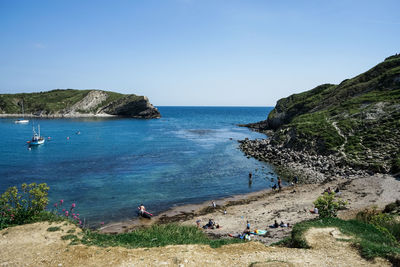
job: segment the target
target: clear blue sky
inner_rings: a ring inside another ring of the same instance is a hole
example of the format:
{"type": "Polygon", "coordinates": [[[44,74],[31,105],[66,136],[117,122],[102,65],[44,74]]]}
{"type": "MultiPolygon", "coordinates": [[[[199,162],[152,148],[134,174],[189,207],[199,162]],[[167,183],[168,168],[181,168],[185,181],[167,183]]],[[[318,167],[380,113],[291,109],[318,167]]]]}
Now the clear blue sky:
{"type": "Polygon", "coordinates": [[[400,0],[358,1],[334,1],[312,0],[308,1],[204,0],[141,0],[85,1],[63,0],[40,1],[0,0],[0,93],[44,91],[57,88],[102,89],[148,96],[154,105],[222,105],[245,106],[273,106],[279,98],[310,89],[322,83],[337,83],[365,71],[388,56],[400,52],[400,0]]]}

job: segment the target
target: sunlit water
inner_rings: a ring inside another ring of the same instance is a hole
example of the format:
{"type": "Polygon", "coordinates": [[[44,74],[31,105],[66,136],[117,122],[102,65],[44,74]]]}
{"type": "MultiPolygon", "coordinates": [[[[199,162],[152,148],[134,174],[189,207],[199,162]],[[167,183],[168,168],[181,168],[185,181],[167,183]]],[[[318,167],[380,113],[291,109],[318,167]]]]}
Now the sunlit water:
{"type": "Polygon", "coordinates": [[[68,205],[75,202],[82,217],[93,223],[102,221],[106,222],[122,220],[136,216],[136,207],[143,202],[149,210],[157,213],[177,205],[196,203],[232,195],[257,191],[271,186],[271,178],[275,177],[268,165],[246,157],[238,148],[237,140],[247,138],[260,138],[264,136],[237,125],[265,119],[271,108],[225,107],[158,107],[163,118],[151,120],[121,119],[50,119],[34,120],[35,124],[40,123],[42,136],[52,138],[42,146],[28,150],[26,143],[32,136],[32,125],[13,124],[14,119],[0,119],[0,129],[3,142],[0,148],[0,191],[4,192],[7,187],[27,182],[45,182],[51,187],[49,195],[51,204],[61,199],[68,205]],[[248,176],[249,172],[254,172],[254,177],[250,186],[248,176]]]}

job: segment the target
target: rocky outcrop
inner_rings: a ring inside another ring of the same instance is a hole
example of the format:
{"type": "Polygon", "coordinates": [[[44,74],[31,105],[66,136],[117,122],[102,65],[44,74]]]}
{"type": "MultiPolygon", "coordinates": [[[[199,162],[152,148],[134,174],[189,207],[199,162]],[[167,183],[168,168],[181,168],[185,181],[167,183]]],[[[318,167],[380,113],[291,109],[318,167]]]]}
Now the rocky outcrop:
{"type": "Polygon", "coordinates": [[[265,121],[243,125],[268,135],[269,139],[264,141],[256,140],[252,141],[248,140],[242,143],[241,147],[246,154],[282,166],[292,166],[301,161],[307,168],[327,176],[340,175],[347,176],[359,172],[372,172],[400,174],[400,55],[395,55],[362,74],[350,79],[345,80],[338,85],[324,84],[305,92],[280,99],[265,121]],[[303,160],[308,158],[312,160],[303,160]]]}
{"type": "Polygon", "coordinates": [[[373,172],[361,169],[356,166],[350,166],[344,158],[331,155],[328,156],[313,154],[306,150],[298,151],[282,146],[276,146],[272,144],[270,139],[262,139],[252,140],[246,139],[239,141],[241,150],[248,156],[250,156],[262,161],[268,162],[276,166],[284,168],[287,172],[289,169],[293,176],[298,176],[300,181],[303,183],[311,183],[324,182],[335,177],[350,177],[355,175],[362,176],[374,173],[373,172]]]}
{"type": "Polygon", "coordinates": [[[94,110],[110,96],[104,91],[96,90],[92,90],[81,100],[76,103],[72,106],[63,111],[64,114],[73,113],[85,112],[90,113],[94,110]]]}
{"type": "Polygon", "coordinates": [[[160,118],[160,114],[158,110],[150,103],[147,97],[143,96],[138,97],[134,95],[128,95],[116,101],[112,102],[107,106],[100,110],[107,114],[129,117],[138,118],[160,118]]]}

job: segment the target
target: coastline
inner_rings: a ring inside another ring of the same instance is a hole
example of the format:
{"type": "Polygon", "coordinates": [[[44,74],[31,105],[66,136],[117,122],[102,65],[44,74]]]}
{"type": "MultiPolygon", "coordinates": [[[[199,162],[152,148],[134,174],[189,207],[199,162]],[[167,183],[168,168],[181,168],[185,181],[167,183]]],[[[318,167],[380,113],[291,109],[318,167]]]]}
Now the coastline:
{"type": "Polygon", "coordinates": [[[328,187],[334,188],[339,187],[341,191],[340,197],[350,203],[345,210],[339,212],[339,217],[346,219],[352,218],[361,210],[373,206],[380,208],[396,200],[395,196],[400,194],[400,180],[390,175],[384,174],[375,174],[367,176],[353,176],[349,178],[342,178],[338,177],[328,182],[303,184],[285,187],[279,192],[266,189],[261,191],[214,200],[218,204],[216,208],[211,207],[211,201],[195,204],[185,205],[172,208],[156,216],[152,220],[138,219],[108,224],[98,229],[102,233],[114,234],[132,231],[137,228],[150,226],[155,223],[176,223],[186,225],[196,225],[196,221],[200,221],[200,226],[205,225],[211,218],[222,227],[218,229],[208,229],[204,230],[209,236],[228,238],[229,234],[235,235],[242,232],[246,226],[246,221],[250,222],[252,229],[261,229],[269,231],[266,236],[254,236],[253,239],[258,240],[266,244],[272,244],[290,235],[291,227],[285,228],[270,229],[269,225],[273,224],[275,219],[279,222],[283,221],[292,225],[305,220],[316,218],[316,216],[308,211],[313,208],[313,202],[328,187]]]}
{"type": "Polygon", "coordinates": [[[266,236],[254,236],[255,239],[267,244],[275,243],[290,235],[292,227],[273,229],[268,228],[275,220],[293,225],[317,217],[309,212],[313,207],[313,202],[329,187],[333,189],[340,188],[340,197],[349,203],[345,210],[339,212],[339,217],[345,219],[354,218],[358,211],[374,206],[381,208],[396,200],[395,196],[400,194],[400,179],[388,174],[375,173],[362,170],[356,170],[341,164],[341,159],[333,156],[310,155],[306,152],[284,151],[279,151],[275,148],[267,147],[268,139],[260,139],[252,140],[246,139],[239,142],[239,146],[246,156],[250,156],[275,166],[277,174],[288,182],[295,176],[299,177],[300,184],[284,186],[280,192],[269,189],[207,201],[197,204],[191,204],[174,207],[156,216],[151,220],[143,219],[136,219],[108,224],[98,229],[102,233],[114,234],[132,231],[137,228],[150,226],[154,223],[158,224],[175,223],[186,225],[196,225],[198,221],[201,226],[205,225],[210,218],[222,227],[218,229],[203,229],[209,235],[215,237],[226,237],[240,233],[245,229],[247,220],[252,225],[252,229],[260,229],[269,231],[266,236]],[[210,205],[213,200],[217,205],[216,209],[210,205]]]}

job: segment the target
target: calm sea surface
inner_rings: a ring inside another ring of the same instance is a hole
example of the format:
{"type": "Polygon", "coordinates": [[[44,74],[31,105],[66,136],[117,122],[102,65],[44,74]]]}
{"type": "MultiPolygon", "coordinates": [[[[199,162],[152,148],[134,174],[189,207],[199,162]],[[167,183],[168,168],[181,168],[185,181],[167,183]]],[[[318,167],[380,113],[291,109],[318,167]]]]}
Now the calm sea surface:
{"type": "Polygon", "coordinates": [[[177,205],[196,203],[232,195],[257,191],[271,186],[271,178],[275,177],[268,165],[246,157],[238,148],[237,140],[247,138],[261,138],[264,136],[235,125],[241,123],[249,123],[265,119],[271,108],[249,107],[158,107],[163,118],[151,120],[121,119],[34,119],[35,124],[40,123],[42,135],[52,139],[41,146],[28,151],[26,143],[32,136],[32,125],[13,124],[14,119],[5,118],[0,120],[0,131],[4,142],[0,147],[0,191],[4,192],[9,186],[19,185],[24,182],[46,182],[50,187],[50,206],[62,198],[68,206],[74,201],[82,217],[92,223],[118,221],[136,216],[136,207],[143,202],[149,211],[157,213],[177,205]],[[249,186],[248,173],[254,172],[253,182],[249,186]]]}

